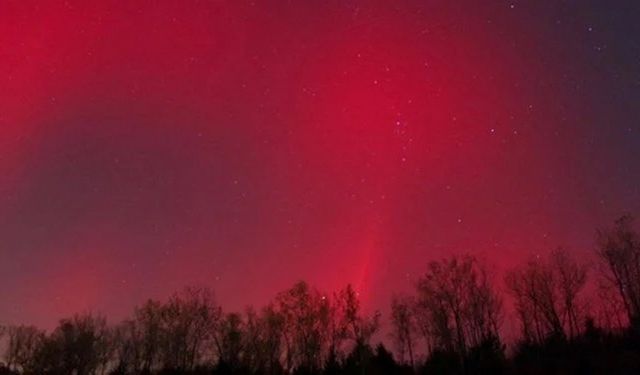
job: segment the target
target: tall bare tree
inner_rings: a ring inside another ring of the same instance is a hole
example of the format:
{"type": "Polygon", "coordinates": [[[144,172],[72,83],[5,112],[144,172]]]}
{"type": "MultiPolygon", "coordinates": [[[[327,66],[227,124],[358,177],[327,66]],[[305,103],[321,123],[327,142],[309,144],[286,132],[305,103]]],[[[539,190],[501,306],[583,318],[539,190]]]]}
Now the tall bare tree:
{"type": "Polygon", "coordinates": [[[245,340],[244,323],[240,314],[236,313],[228,313],[223,316],[216,326],[214,334],[214,342],[215,340],[218,356],[218,360],[230,367],[232,369],[236,369],[240,367],[243,351],[243,347],[245,340]]]}
{"type": "Polygon", "coordinates": [[[7,337],[7,341],[5,355],[6,366],[10,369],[18,371],[31,371],[35,368],[34,358],[36,352],[42,344],[46,337],[45,332],[33,326],[22,326],[11,326],[7,327],[3,330],[7,337]]]}
{"type": "Polygon", "coordinates": [[[414,349],[417,338],[418,324],[415,315],[415,299],[407,296],[394,296],[392,300],[391,309],[391,318],[393,331],[392,334],[394,340],[400,357],[400,361],[403,362],[406,360],[406,355],[408,355],[409,363],[413,368],[414,364],[414,349]]]}
{"type": "Polygon", "coordinates": [[[569,338],[573,338],[582,331],[584,320],[584,307],[580,298],[580,292],[584,289],[587,279],[587,268],[584,263],[580,263],[570,256],[567,250],[563,248],[559,248],[551,253],[550,260],[553,269],[557,276],[559,292],[561,300],[561,309],[563,317],[563,324],[565,328],[565,332],[569,338]]]}
{"type": "Polygon", "coordinates": [[[283,335],[285,323],[284,316],[275,308],[273,304],[270,304],[263,308],[258,322],[259,329],[258,344],[262,358],[259,362],[263,365],[257,369],[261,370],[264,369],[263,373],[268,374],[273,374],[278,373],[281,366],[280,361],[283,349],[283,335]]]}
{"type": "Polygon", "coordinates": [[[297,369],[303,369],[307,371],[314,371],[320,368],[324,360],[323,355],[327,339],[327,318],[329,311],[326,299],[322,294],[304,282],[299,282],[290,289],[279,294],[276,299],[278,312],[283,316],[283,340],[285,347],[285,370],[290,371],[297,369]]]}
{"type": "Polygon", "coordinates": [[[551,336],[573,338],[580,332],[583,325],[584,313],[580,295],[585,286],[587,273],[586,266],[573,259],[565,249],[558,248],[547,257],[538,256],[528,261],[525,265],[514,269],[507,273],[505,280],[508,289],[514,298],[517,313],[520,320],[523,334],[525,341],[541,343],[551,336]]]}
{"type": "Polygon", "coordinates": [[[368,346],[373,335],[379,330],[380,316],[379,312],[374,312],[372,316],[365,316],[362,311],[358,294],[351,284],[349,284],[337,294],[336,300],[340,309],[338,318],[346,329],[346,337],[352,340],[356,346],[368,346]]]}
{"type": "Polygon", "coordinates": [[[222,313],[221,309],[215,302],[212,292],[208,288],[186,287],[183,291],[172,296],[162,309],[162,356],[164,367],[169,369],[190,370],[194,368],[203,355],[205,347],[215,327],[219,322],[222,313]]]}
{"type": "Polygon", "coordinates": [[[279,368],[279,361],[281,357],[283,321],[282,316],[274,308],[272,303],[264,308],[259,314],[252,308],[247,309],[246,314],[243,345],[244,349],[243,360],[243,365],[254,373],[273,374],[278,372],[279,368]]]}
{"type": "Polygon", "coordinates": [[[598,290],[598,296],[600,303],[598,303],[595,311],[598,325],[600,327],[611,333],[620,332],[625,328],[628,321],[627,311],[621,298],[615,286],[607,281],[601,280],[598,290]]]}
{"type": "Polygon", "coordinates": [[[495,291],[484,268],[477,259],[471,256],[455,257],[437,262],[431,262],[425,275],[419,281],[417,285],[418,295],[417,301],[418,321],[422,331],[429,336],[427,340],[436,349],[457,353],[461,358],[465,356],[469,348],[480,344],[485,340],[498,337],[498,332],[501,314],[502,304],[501,300],[495,291]]]}
{"type": "Polygon", "coordinates": [[[640,237],[633,227],[633,217],[626,215],[616,220],[612,228],[599,230],[597,234],[598,245],[597,254],[603,265],[603,274],[607,282],[613,286],[619,294],[625,308],[628,320],[636,325],[640,318],[640,237]]]}

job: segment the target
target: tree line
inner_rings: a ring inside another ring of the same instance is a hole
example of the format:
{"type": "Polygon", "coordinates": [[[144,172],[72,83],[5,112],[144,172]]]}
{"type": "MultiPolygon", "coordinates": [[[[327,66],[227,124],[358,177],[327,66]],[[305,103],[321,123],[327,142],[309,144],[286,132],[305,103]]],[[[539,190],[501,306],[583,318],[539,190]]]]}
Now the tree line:
{"type": "Polygon", "coordinates": [[[248,308],[241,313],[224,311],[216,302],[211,290],[203,287],[188,287],[164,301],[150,300],[135,308],[131,316],[118,324],[109,326],[103,316],[85,313],[61,320],[53,331],[47,332],[33,326],[5,326],[0,329],[4,350],[4,362],[0,368],[0,374],[165,374],[180,373],[203,374],[479,374],[616,373],[640,373],[640,238],[630,216],[622,216],[611,227],[597,231],[596,264],[590,265],[561,248],[517,266],[507,272],[500,284],[486,264],[471,255],[454,256],[430,263],[411,294],[393,296],[388,323],[393,352],[374,340],[380,329],[381,317],[378,312],[367,314],[362,309],[357,291],[351,285],[331,294],[326,294],[302,281],[280,293],[268,304],[260,309],[248,308]],[[518,339],[508,349],[502,336],[506,311],[511,312],[519,327],[518,339]],[[588,295],[586,287],[590,278],[598,292],[588,295]]]}

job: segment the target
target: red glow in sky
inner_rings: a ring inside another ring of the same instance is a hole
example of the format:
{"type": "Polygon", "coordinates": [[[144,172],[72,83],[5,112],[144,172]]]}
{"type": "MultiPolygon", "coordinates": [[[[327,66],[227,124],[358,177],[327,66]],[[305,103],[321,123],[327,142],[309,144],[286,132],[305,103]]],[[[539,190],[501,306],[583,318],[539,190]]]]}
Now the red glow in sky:
{"type": "Polygon", "coordinates": [[[101,311],[118,319],[147,297],[163,297],[186,284],[208,284],[229,308],[263,303],[301,278],[329,291],[353,282],[370,308],[386,309],[391,293],[408,289],[430,261],[454,253],[479,253],[500,270],[533,254],[564,244],[576,252],[591,252],[593,230],[622,212],[639,210],[638,107],[622,97],[639,98],[638,87],[629,85],[635,72],[615,32],[597,33],[608,23],[608,15],[582,11],[579,5],[546,5],[436,1],[376,2],[268,2],[164,2],[152,5],[94,2],[47,3],[8,1],[0,5],[0,262],[2,305],[0,320],[11,323],[30,322],[49,328],[61,317],[83,310],[101,311]],[[601,68],[608,59],[619,59],[618,72],[601,68]]]}

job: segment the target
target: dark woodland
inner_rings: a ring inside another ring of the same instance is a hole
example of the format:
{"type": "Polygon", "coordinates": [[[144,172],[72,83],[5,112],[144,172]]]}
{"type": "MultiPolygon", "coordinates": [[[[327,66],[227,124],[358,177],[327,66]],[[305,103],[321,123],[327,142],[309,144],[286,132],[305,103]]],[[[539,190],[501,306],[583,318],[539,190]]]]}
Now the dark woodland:
{"type": "Polygon", "coordinates": [[[241,313],[224,311],[207,288],[188,287],[165,301],[150,300],[135,308],[130,318],[115,325],[108,325],[103,315],[81,314],[61,320],[51,333],[32,326],[6,326],[2,328],[4,359],[0,374],[305,374],[635,374],[640,373],[640,239],[630,216],[622,216],[610,227],[597,232],[593,264],[587,264],[560,247],[544,256],[533,256],[530,261],[509,271],[502,280],[494,280],[487,265],[468,254],[432,262],[416,284],[413,294],[393,297],[389,317],[362,312],[357,292],[350,286],[330,295],[322,293],[303,281],[276,295],[272,302],[260,309],[248,308],[241,313]],[[504,319],[508,312],[519,324],[517,338],[509,343],[502,336],[504,319]],[[591,283],[595,292],[586,292],[591,283]]]}

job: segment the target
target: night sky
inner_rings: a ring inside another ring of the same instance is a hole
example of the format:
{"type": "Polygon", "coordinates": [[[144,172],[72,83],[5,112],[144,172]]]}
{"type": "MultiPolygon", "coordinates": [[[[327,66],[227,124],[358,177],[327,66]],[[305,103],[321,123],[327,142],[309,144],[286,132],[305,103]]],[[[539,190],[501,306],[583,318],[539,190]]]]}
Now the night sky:
{"type": "Polygon", "coordinates": [[[472,253],[488,261],[499,280],[503,269],[562,244],[586,260],[594,249],[594,231],[625,212],[640,214],[640,1],[475,1],[424,0],[420,1],[124,2],[46,2],[2,1],[0,11],[0,322],[53,327],[58,319],[82,311],[100,312],[117,321],[148,297],[164,298],[185,285],[210,285],[227,310],[263,304],[301,278],[328,292],[353,282],[367,308],[387,311],[392,293],[410,290],[429,262],[453,254],[472,253]]]}

